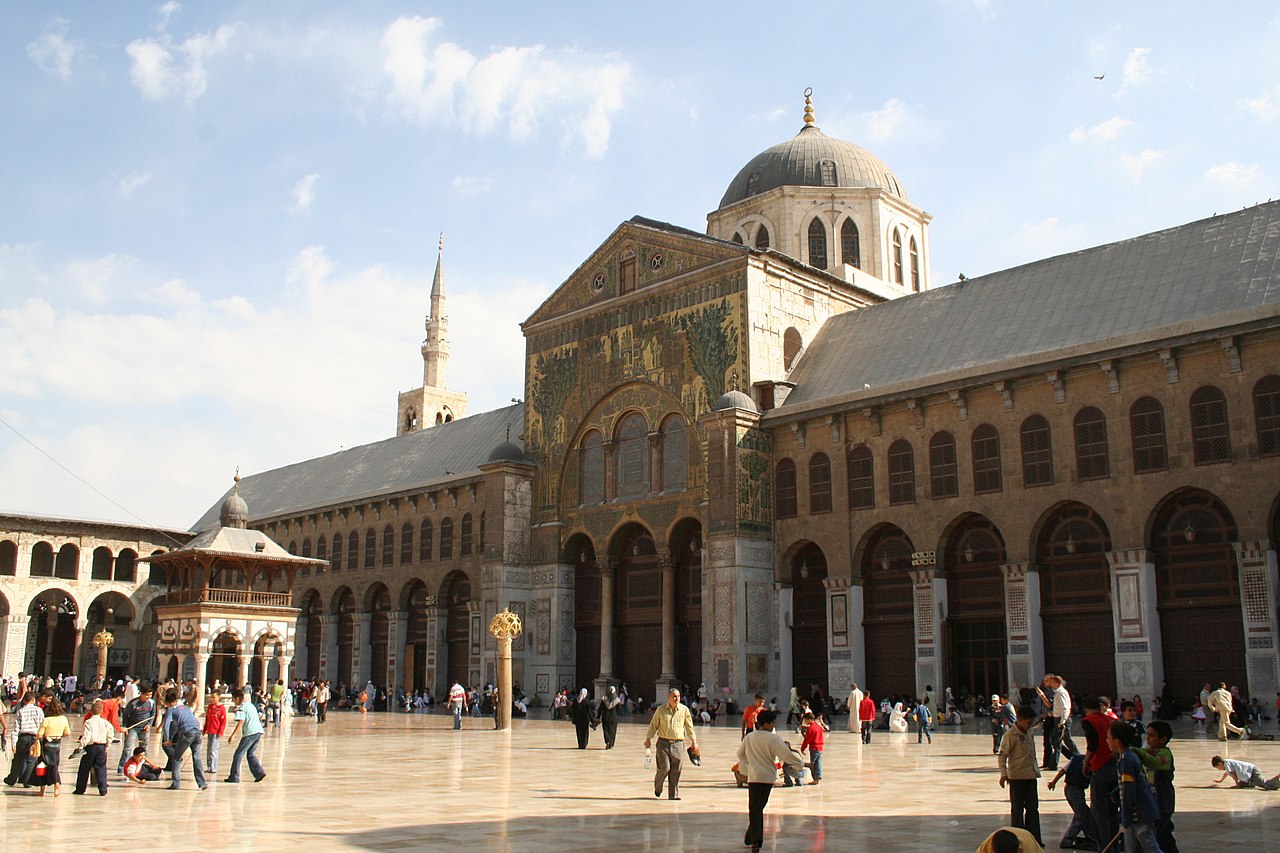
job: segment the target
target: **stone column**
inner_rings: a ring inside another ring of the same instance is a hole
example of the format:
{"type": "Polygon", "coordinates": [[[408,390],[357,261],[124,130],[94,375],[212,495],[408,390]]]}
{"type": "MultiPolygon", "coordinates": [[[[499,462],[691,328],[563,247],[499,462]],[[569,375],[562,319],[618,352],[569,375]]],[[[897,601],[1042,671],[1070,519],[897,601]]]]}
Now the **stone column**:
{"type": "Polygon", "coordinates": [[[188,656],[186,653],[176,653],[174,656],[177,662],[176,677],[176,681],[180,691],[184,678],[184,668],[185,662],[188,656]]]}
{"type": "Polygon", "coordinates": [[[1246,648],[1245,647],[1248,695],[1264,697],[1275,695],[1280,689],[1280,659],[1277,655],[1280,628],[1277,624],[1277,597],[1280,593],[1277,577],[1277,555],[1267,540],[1232,543],[1237,557],[1246,648]]]}
{"type": "Polygon", "coordinates": [[[1107,554],[1112,576],[1112,601],[1116,650],[1117,696],[1145,695],[1159,696],[1163,682],[1163,659],[1153,559],[1149,551],[1140,548],[1111,551],[1107,554]]]}
{"type": "Polygon", "coordinates": [[[269,665],[274,655],[268,655],[264,654],[257,656],[260,662],[259,685],[259,689],[264,693],[268,691],[270,681],[269,674],[269,665]]]}
{"type": "Polygon", "coordinates": [[[75,619],[75,632],[72,671],[76,676],[78,681],[83,678],[82,667],[82,650],[84,637],[84,633],[87,627],[87,619],[82,616],[75,619]]]}
{"type": "MultiPolygon", "coordinates": [[[[167,676],[170,661],[174,656],[168,653],[158,652],[156,655],[158,668],[155,689],[159,691],[160,684],[164,681],[167,676]]],[[[156,698],[162,698],[157,691],[156,698]]]]}
{"type": "MultiPolygon", "coordinates": [[[[388,630],[386,675],[386,687],[389,694],[394,700],[397,688],[403,686],[407,672],[408,661],[397,653],[401,650],[400,639],[406,636],[408,614],[405,610],[391,611],[388,617],[388,630]]],[[[392,703],[388,701],[389,709],[392,703]]]]}
{"type": "Polygon", "coordinates": [[[250,655],[242,649],[240,653],[237,657],[238,673],[238,677],[237,684],[233,686],[238,689],[249,685],[249,665],[250,655]]]}
{"type": "Polygon", "coordinates": [[[674,562],[670,554],[660,556],[662,592],[662,625],[661,670],[654,696],[661,697],[676,683],[675,660],[675,638],[676,630],[675,607],[675,573],[674,562]]]}
{"type": "Polygon", "coordinates": [[[416,688],[414,682],[414,671],[416,664],[413,644],[405,644],[403,651],[404,683],[404,689],[407,694],[413,692],[416,688]]]}
{"type": "Polygon", "coordinates": [[[616,443],[609,439],[602,441],[605,481],[605,502],[613,500],[617,493],[616,472],[615,462],[616,456],[616,443]]]}
{"type": "Polygon", "coordinates": [[[194,711],[198,714],[203,706],[205,694],[207,690],[207,663],[210,656],[206,654],[197,653],[193,655],[195,663],[195,680],[196,686],[194,702],[191,703],[194,711]]]}
{"type": "Polygon", "coordinates": [[[54,635],[58,620],[58,613],[56,608],[51,607],[46,616],[46,647],[44,664],[42,672],[48,675],[52,675],[52,660],[54,644],[54,635]]]}
{"type": "Polygon", "coordinates": [[[290,684],[290,670],[293,658],[283,654],[278,657],[279,669],[279,678],[284,681],[287,688],[290,684]]]}
{"type": "Polygon", "coordinates": [[[849,577],[829,577],[823,580],[827,599],[827,612],[828,684],[830,698],[842,695],[855,680],[850,643],[849,600],[848,591],[851,581],[849,577]]]}
{"type": "Polygon", "coordinates": [[[370,643],[371,620],[367,614],[355,612],[354,616],[351,684],[353,688],[361,687],[368,682],[371,676],[371,667],[372,657],[370,643]]]}
{"type": "Polygon", "coordinates": [[[600,567],[601,603],[600,672],[596,682],[598,687],[607,687],[613,677],[614,592],[614,584],[616,573],[616,567],[612,562],[600,567]]]}
{"type": "Polygon", "coordinates": [[[326,616],[320,618],[322,626],[321,643],[321,658],[320,665],[317,671],[322,679],[334,682],[333,686],[335,689],[340,675],[336,672],[338,657],[338,616],[326,616]]]}
{"type": "Polygon", "coordinates": [[[777,631],[779,662],[778,660],[778,695],[788,694],[794,685],[792,629],[793,619],[793,586],[775,582],[774,586],[778,620],[777,631]]]}
{"type": "Polygon", "coordinates": [[[1006,652],[1007,660],[1006,685],[1012,696],[1021,688],[1038,686],[1039,675],[1045,672],[1042,625],[1040,615],[1039,573],[1030,563],[1009,563],[1000,566],[1003,575],[1006,619],[1006,652]]]}

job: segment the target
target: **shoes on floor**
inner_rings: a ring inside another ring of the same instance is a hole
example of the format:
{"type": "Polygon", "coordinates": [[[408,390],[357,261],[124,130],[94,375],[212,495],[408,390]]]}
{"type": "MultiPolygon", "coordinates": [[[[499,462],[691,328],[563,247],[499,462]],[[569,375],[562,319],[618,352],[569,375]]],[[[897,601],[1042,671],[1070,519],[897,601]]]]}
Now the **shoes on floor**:
{"type": "Polygon", "coordinates": [[[266,777],[268,775],[264,773],[260,776],[255,778],[254,781],[255,783],[263,781],[266,777]]]}

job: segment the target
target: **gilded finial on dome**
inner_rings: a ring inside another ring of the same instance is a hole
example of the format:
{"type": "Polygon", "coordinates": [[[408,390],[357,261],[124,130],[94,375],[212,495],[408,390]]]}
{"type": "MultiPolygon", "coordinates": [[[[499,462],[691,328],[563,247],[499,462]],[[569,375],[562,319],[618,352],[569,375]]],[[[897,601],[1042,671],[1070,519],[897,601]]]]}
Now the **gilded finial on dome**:
{"type": "Polygon", "coordinates": [[[438,249],[441,253],[443,250],[443,232],[440,232],[438,242],[438,249]]]}
{"type": "Polygon", "coordinates": [[[233,477],[233,481],[237,485],[233,486],[233,489],[238,488],[238,484],[241,479],[239,472],[239,466],[236,466],[235,473],[233,477]]]}
{"type": "Polygon", "coordinates": [[[804,119],[804,123],[806,127],[814,126],[815,120],[811,97],[813,90],[810,86],[804,93],[805,98],[804,119]]]}

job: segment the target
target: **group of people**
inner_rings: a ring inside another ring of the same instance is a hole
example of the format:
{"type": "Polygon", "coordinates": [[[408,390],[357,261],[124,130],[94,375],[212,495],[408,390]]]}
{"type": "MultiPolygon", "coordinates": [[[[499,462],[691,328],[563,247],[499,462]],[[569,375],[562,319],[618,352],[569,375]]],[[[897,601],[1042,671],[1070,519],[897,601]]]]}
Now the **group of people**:
{"type": "MultiPolygon", "coordinates": [[[[156,702],[156,692],[148,681],[127,679],[116,686],[94,691],[86,698],[76,749],[67,758],[80,757],[73,794],[84,795],[91,783],[103,797],[109,790],[108,751],[115,742],[121,744],[115,771],[127,781],[140,784],[159,780],[165,770],[171,773],[170,789],[181,789],[183,760],[190,754],[195,784],[202,790],[208,787],[204,766],[216,774],[222,737],[231,742],[240,736],[225,782],[238,783],[241,763],[246,763],[256,782],[267,777],[256,753],[267,719],[249,686],[233,690],[232,727],[227,733],[228,715],[220,690],[208,693],[203,704],[203,722],[197,716],[178,685],[164,685],[156,702]],[[147,757],[153,732],[159,736],[167,762],[162,768],[147,757]]],[[[22,678],[15,686],[12,727],[5,720],[8,709],[0,702],[0,738],[12,738],[13,755],[4,783],[10,787],[38,788],[40,797],[51,787],[55,797],[61,795],[63,744],[74,736],[71,720],[81,716],[67,707],[53,686],[39,686],[22,678]]]]}

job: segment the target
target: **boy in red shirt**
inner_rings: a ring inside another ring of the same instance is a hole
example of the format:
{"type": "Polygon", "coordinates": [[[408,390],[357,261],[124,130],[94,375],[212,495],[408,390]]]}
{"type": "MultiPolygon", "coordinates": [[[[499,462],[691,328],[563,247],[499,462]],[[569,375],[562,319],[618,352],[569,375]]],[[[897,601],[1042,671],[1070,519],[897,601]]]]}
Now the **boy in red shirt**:
{"type": "Polygon", "coordinates": [[[863,744],[869,744],[871,741],[871,733],[873,728],[876,715],[876,707],[875,703],[868,692],[863,698],[857,711],[861,726],[861,735],[863,744]]]}
{"type": "Polygon", "coordinates": [[[144,786],[148,781],[156,781],[160,779],[161,768],[146,757],[145,747],[140,746],[135,748],[131,757],[125,764],[123,773],[126,779],[144,786]]]}
{"type": "Polygon", "coordinates": [[[808,785],[816,785],[820,783],[822,776],[821,760],[825,742],[825,730],[823,725],[817,721],[812,712],[806,712],[803,718],[803,725],[806,727],[800,749],[800,752],[809,751],[812,778],[808,785]]]}
{"type": "Polygon", "coordinates": [[[765,698],[762,694],[756,693],[754,699],[754,703],[743,711],[742,721],[741,736],[744,739],[750,732],[755,730],[756,719],[758,714],[764,709],[765,703],[765,698]]]}
{"type": "Polygon", "coordinates": [[[217,693],[209,693],[205,711],[202,732],[205,736],[206,742],[206,770],[211,774],[217,773],[221,737],[225,734],[227,718],[225,706],[221,702],[221,696],[217,693]]]}

